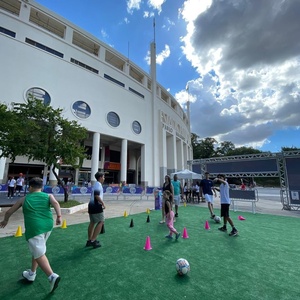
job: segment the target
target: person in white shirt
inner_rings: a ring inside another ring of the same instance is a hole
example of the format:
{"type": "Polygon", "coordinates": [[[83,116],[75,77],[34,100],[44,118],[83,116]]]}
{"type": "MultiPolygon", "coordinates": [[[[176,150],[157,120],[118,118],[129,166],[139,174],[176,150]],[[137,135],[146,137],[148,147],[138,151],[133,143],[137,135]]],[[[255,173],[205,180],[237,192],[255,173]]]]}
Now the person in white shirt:
{"type": "Polygon", "coordinates": [[[8,186],[8,199],[12,199],[10,198],[14,197],[15,188],[16,184],[16,180],[13,178],[15,177],[9,176],[7,184],[8,186]]]}
{"type": "Polygon", "coordinates": [[[16,181],[16,194],[17,196],[21,196],[21,192],[23,188],[24,184],[24,180],[23,173],[19,173],[19,176],[17,180],[16,181]]]}

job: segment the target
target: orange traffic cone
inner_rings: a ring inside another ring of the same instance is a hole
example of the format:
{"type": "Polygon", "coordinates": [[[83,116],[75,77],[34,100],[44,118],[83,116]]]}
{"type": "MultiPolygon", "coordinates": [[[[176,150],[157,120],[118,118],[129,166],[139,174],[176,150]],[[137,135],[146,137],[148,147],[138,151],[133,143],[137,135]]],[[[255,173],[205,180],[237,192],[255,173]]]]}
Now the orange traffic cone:
{"type": "Polygon", "coordinates": [[[144,250],[148,251],[152,249],[151,245],[150,236],[147,236],[144,248],[144,250]]]}

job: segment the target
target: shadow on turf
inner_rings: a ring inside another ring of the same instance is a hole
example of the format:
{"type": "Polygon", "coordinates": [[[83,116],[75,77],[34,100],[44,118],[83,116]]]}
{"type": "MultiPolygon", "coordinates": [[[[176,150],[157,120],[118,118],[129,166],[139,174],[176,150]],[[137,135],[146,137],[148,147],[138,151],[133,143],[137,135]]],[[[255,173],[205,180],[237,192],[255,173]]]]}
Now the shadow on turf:
{"type": "Polygon", "coordinates": [[[176,274],[174,277],[175,281],[179,284],[187,284],[189,282],[190,278],[188,275],[182,275],[176,274]]]}

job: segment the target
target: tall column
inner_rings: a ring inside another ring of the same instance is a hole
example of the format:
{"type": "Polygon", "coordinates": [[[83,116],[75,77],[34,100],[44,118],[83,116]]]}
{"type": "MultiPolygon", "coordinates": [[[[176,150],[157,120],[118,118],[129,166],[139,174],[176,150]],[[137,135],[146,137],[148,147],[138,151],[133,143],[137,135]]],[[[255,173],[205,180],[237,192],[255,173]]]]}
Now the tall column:
{"type": "Polygon", "coordinates": [[[172,137],[173,141],[173,150],[172,148],[173,152],[174,162],[173,161],[174,169],[176,171],[178,170],[177,159],[177,150],[176,137],[176,133],[174,133],[172,137]]]}
{"type": "Polygon", "coordinates": [[[98,172],[99,166],[99,160],[100,142],[100,133],[96,132],[94,132],[93,137],[92,155],[91,162],[91,180],[92,186],[96,181],[95,177],[94,175],[98,172]]]}
{"type": "MultiPolygon", "coordinates": [[[[43,184],[44,186],[47,185],[48,171],[48,165],[45,165],[43,171],[43,184]]],[[[49,179],[50,181],[50,178],[49,179]]]]}
{"type": "MultiPolygon", "coordinates": [[[[57,179],[54,174],[53,171],[53,163],[50,167],[49,180],[49,184],[50,186],[54,186],[57,185],[57,179]]],[[[55,172],[59,177],[59,169],[55,168],[55,172]]]]}
{"type": "Polygon", "coordinates": [[[121,174],[120,178],[121,182],[127,182],[127,149],[128,141],[125,139],[122,140],[121,155],[121,174]]]}
{"type": "MultiPolygon", "coordinates": [[[[5,167],[6,158],[1,157],[0,160],[0,183],[6,183],[4,179],[4,175],[5,167]]],[[[2,153],[1,150],[0,152],[2,153]]]]}
{"type": "MultiPolygon", "coordinates": [[[[141,184],[145,186],[149,185],[149,183],[146,179],[146,174],[148,170],[147,168],[146,170],[146,147],[147,146],[143,145],[141,147],[141,159],[140,157],[141,165],[141,184]]],[[[153,182],[152,184],[154,184],[153,182]]]]}
{"type": "Polygon", "coordinates": [[[167,173],[168,172],[167,167],[168,166],[167,161],[167,143],[166,130],[162,129],[162,158],[161,167],[162,165],[161,174],[161,180],[160,184],[162,185],[164,180],[164,177],[167,173]]]}

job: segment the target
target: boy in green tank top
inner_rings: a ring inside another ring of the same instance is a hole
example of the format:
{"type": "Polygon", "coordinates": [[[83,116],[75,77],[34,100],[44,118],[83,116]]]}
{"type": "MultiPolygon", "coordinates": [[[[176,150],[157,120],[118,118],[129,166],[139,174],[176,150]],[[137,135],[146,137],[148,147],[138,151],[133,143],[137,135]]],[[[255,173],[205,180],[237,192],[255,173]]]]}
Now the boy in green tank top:
{"type": "Polygon", "coordinates": [[[29,193],[25,197],[21,198],[5,213],[4,220],[0,223],[0,227],[4,228],[7,224],[11,215],[22,206],[23,210],[25,229],[25,237],[32,255],[32,262],[31,269],[24,271],[22,274],[24,278],[31,282],[35,280],[37,267],[40,267],[48,277],[50,284],[50,291],[51,293],[57,288],[60,278],[58,274],[54,273],[46,256],[46,244],[47,240],[50,235],[53,228],[53,218],[50,203],[53,207],[57,215],[56,221],[56,225],[61,224],[61,210],[58,202],[53,195],[49,195],[41,191],[43,186],[43,181],[39,178],[34,178],[29,181],[29,193]]]}

